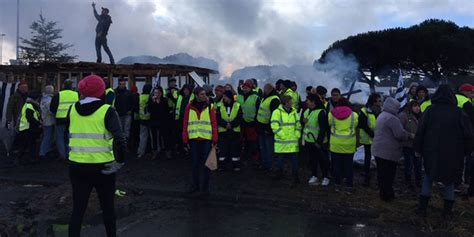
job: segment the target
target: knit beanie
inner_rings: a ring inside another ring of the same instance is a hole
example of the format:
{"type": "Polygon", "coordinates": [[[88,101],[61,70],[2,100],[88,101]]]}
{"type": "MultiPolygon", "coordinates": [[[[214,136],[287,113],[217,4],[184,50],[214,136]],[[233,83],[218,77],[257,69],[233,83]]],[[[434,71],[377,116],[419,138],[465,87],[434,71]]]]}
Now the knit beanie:
{"type": "Polygon", "coordinates": [[[86,77],[79,82],[78,89],[79,93],[84,97],[92,97],[99,98],[103,96],[105,92],[105,84],[102,78],[96,75],[91,75],[86,77]]]}

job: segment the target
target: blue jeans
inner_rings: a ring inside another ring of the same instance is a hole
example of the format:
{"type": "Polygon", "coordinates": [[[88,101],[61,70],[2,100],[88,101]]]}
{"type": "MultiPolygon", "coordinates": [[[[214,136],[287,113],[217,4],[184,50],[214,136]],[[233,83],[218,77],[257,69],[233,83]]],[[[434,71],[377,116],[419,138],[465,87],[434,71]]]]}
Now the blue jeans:
{"type": "Polygon", "coordinates": [[[69,148],[68,149],[69,143],[69,134],[67,130],[66,132],[66,125],[61,125],[56,125],[56,144],[59,154],[61,158],[68,158],[69,148]]]}
{"type": "Polygon", "coordinates": [[[259,138],[260,154],[262,158],[262,162],[265,169],[271,169],[272,167],[272,163],[274,155],[274,136],[272,135],[259,135],[258,140],[259,138]]]}
{"type": "Polygon", "coordinates": [[[293,175],[297,175],[298,169],[298,164],[297,153],[277,153],[278,163],[278,169],[279,171],[283,171],[285,158],[287,158],[291,160],[292,164],[292,169],[293,175]]]}
{"type": "Polygon", "coordinates": [[[44,156],[53,149],[54,130],[54,126],[52,125],[50,126],[43,126],[43,135],[42,142],[41,142],[39,155],[42,156],[44,156]]]}
{"type": "Polygon", "coordinates": [[[193,188],[197,188],[197,189],[201,188],[202,191],[209,191],[210,169],[205,166],[205,163],[208,157],[209,153],[211,149],[211,141],[209,140],[197,141],[199,140],[190,140],[189,143],[191,151],[192,165],[192,174],[193,188]],[[201,184],[200,179],[201,174],[203,176],[202,187],[199,185],[201,184]]]}
{"type": "MultiPolygon", "coordinates": [[[[421,190],[421,194],[422,196],[431,197],[431,192],[433,180],[429,176],[425,174],[423,181],[422,189],[421,190]]],[[[454,190],[454,183],[450,183],[448,184],[444,184],[443,195],[445,200],[448,200],[453,201],[455,197],[454,190]]]]}
{"type": "Polygon", "coordinates": [[[405,170],[404,170],[406,181],[411,181],[412,173],[413,169],[414,169],[415,177],[415,181],[420,183],[422,175],[421,173],[422,171],[421,164],[421,158],[415,157],[415,153],[413,148],[408,147],[404,147],[403,150],[405,170]]]}
{"type": "Polygon", "coordinates": [[[334,180],[336,185],[341,185],[342,181],[344,177],[346,182],[346,187],[353,187],[353,155],[355,154],[344,154],[331,152],[332,165],[333,169],[334,180]]]}

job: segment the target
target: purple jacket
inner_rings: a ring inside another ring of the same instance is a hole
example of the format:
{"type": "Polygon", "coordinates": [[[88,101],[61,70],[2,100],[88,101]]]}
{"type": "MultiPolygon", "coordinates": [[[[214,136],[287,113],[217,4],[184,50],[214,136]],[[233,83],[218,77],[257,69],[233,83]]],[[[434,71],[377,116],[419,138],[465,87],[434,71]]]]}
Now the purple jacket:
{"type": "Polygon", "coordinates": [[[386,99],[386,100],[383,106],[383,111],[377,119],[375,128],[375,132],[373,142],[371,149],[373,156],[392,161],[398,162],[402,156],[402,141],[405,141],[409,139],[409,133],[404,129],[400,120],[397,116],[400,107],[400,103],[396,100],[390,97],[386,99]]]}

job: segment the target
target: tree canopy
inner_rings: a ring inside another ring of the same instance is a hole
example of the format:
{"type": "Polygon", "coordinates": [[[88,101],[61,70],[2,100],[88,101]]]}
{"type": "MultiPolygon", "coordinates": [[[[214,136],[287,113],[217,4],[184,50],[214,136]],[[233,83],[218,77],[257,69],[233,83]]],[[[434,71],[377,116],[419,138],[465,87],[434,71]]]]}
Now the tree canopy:
{"type": "Polygon", "coordinates": [[[329,53],[335,50],[343,50],[344,53],[354,55],[358,61],[361,74],[365,77],[365,81],[374,89],[375,77],[377,76],[382,78],[386,76],[396,69],[400,68],[409,73],[419,74],[429,78],[435,81],[468,71],[474,64],[474,29],[467,27],[460,27],[450,21],[431,19],[407,28],[396,28],[379,31],[373,31],[352,36],[345,39],[334,42],[330,47],[323,52],[318,62],[323,63],[329,53]],[[367,78],[362,71],[369,71],[371,76],[367,78]]]}
{"type": "Polygon", "coordinates": [[[38,62],[71,62],[78,56],[72,56],[64,51],[74,46],[71,44],[56,42],[63,37],[61,36],[62,30],[57,27],[57,22],[53,21],[47,21],[41,13],[38,20],[33,22],[30,27],[32,36],[31,39],[26,39],[22,38],[21,53],[21,59],[23,63],[38,62]]]}

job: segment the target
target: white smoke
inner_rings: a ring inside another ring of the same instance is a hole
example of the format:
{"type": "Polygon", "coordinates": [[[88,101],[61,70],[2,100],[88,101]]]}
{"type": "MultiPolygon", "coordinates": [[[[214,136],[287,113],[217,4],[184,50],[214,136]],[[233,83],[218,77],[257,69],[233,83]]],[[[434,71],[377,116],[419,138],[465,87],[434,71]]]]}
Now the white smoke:
{"type": "MultiPolygon", "coordinates": [[[[279,65],[263,65],[251,67],[247,67],[234,71],[231,77],[217,82],[217,84],[230,83],[237,85],[238,81],[252,78],[256,78],[260,87],[267,83],[275,83],[278,79],[291,80],[296,82],[298,86],[298,90],[304,100],[305,90],[306,86],[311,86],[315,87],[320,85],[328,88],[328,96],[332,88],[339,88],[342,93],[348,92],[353,81],[358,79],[358,64],[356,58],[350,55],[346,55],[341,51],[337,50],[329,53],[325,59],[324,63],[316,62],[312,65],[295,65],[291,66],[279,65]]],[[[368,85],[364,83],[356,82],[353,90],[362,90],[362,92],[357,94],[352,95],[350,99],[352,103],[365,104],[370,91],[368,85]]]]}

